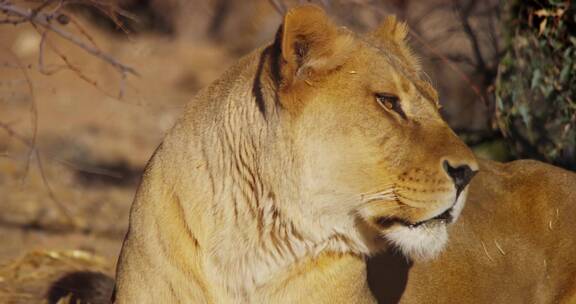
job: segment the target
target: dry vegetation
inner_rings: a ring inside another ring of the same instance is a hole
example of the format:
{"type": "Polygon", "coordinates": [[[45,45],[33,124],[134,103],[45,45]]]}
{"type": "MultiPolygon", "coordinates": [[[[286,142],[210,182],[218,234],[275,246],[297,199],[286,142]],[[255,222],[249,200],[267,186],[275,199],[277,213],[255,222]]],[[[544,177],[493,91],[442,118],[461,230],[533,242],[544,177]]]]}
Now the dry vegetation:
{"type": "MultiPolygon", "coordinates": [[[[142,170],[147,160],[188,99],[199,89],[212,81],[241,55],[271,38],[281,20],[278,12],[299,1],[154,0],[18,1],[0,0],[0,237],[0,303],[39,303],[45,293],[46,284],[66,271],[90,269],[111,273],[127,225],[129,207],[142,170]]],[[[487,114],[491,80],[498,58],[498,40],[494,25],[494,2],[452,1],[357,1],[318,1],[343,23],[358,30],[366,30],[375,26],[384,14],[395,13],[406,19],[413,27],[412,42],[423,56],[426,70],[439,90],[446,110],[446,115],[452,126],[480,138],[491,133],[487,114]]]]}

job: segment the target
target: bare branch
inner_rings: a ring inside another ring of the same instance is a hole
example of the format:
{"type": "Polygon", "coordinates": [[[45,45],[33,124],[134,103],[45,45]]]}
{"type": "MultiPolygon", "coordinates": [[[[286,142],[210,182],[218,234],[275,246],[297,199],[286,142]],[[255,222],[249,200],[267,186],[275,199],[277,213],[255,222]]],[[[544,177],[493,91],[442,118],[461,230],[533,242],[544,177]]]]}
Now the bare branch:
{"type": "MultiPolygon", "coordinates": [[[[91,85],[99,91],[105,95],[112,98],[117,98],[112,95],[100,86],[96,80],[92,79],[83,73],[81,69],[73,64],[68,58],[68,57],[61,52],[49,39],[46,39],[45,42],[50,48],[66,65],[58,66],[56,67],[66,68],[70,70],[76,74],[80,79],[91,85]]],[[[121,82],[120,87],[120,91],[119,95],[122,96],[123,94],[124,86],[121,82]]],[[[121,79],[125,78],[126,73],[120,73],[121,79]]],[[[56,70],[48,72],[56,72],[56,70]]]]}
{"type": "Polygon", "coordinates": [[[491,13],[487,15],[488,21],[488,33],[490,37],[494,51],[494,55],[495,57],[494,61],[499,63],[500,56],[499,58],[500,48],[498,35],[496,21],[499,16],[499,5],[495,5],[494,7],[491,7],[487,10],[491,13]]]}
{"type": "MultiPolygon", "coordinates": [[[[484,104],[487,104],[486,98],[484,96],[483,92],[461,68],[447,56],[441,53],[435,48],[415,30],[411,29],[409,33],[410,33],[411,37],[415,38],[420,44],[424,46],[431,55],[439,59],[443,62],[451,69],[462,79],[463,79],[472,90],[479,98],[484,104]]],[[[370,7],[382,15],[387,13],[379,7],[371,3],[370,7]]],[[[432,8],[435,10],[444,8],[446,6],[439,5],[432,8]]],[[[463,58],[457,58],[461,60],[463,58]]]]}
{"type": "Polygon", "coordinates": [[[473,91],[480,99],[484,104],[487,104],[486,100],[479,87],[472,81],[470,77],[463,72],[459,67],[444,55],[439,52],[433,47],[424,40],[420,35],[413,31],[410,31],[411,36],[415,38],[421,44],[433,55],[440,59],[451,69],[457,73],[460,78],[466,81],[469,86],[473,91]]]}
{"type": "Polygon", "coordinates": [[[41,39],[39,44],[38,63],[38,71],[43,74],[46,75],[51,75],[56,73],[66,68],[68,67],[64,65],[55,66],[53,70],[48,70],[44,63],[44,59],[45,49],[46,42],[49,31],[48,30],[44,30],[41,34],[41,39]]]}
{"type": "Polygon", "coordinates": [[[8,3],[4,3],[0,2],[0,10],[7,14],[23,18],[34,24],[38,25],[57,34],[61,37],[83,49],[87,52],[101,59],[118,69],[120,73],[127,73],[139,76],[136,70],[128,66],[123,64],[110,55],[92,46],[88,45],[72,34],[60,28],[53,25],[51,21],[55,16],[41,12],[37,12],[27,9],[20,8],[8,3]]]}
{"type": "MultiPolygon", "coordinates": [[[[28,146],[32,152],[32,155],[36,158],[37,164],[44,186],[47,191],[50,198],[55,204],[60,212],[65,216],[69,223],[75,225],[76,221],[69,211],[64,205],[57,197],[54,192],[47,178],[39,150],[34,147],[32,142],[16,132],[8,125],[0,121],[0,128],[5,130],[11,137],[16,139],[28,146]]],[[[30,157],[28,157],[27,162],[27,171],[29,165],[30,157]]]]}
{"type": "Polygon", "coordinates": [[[32,82],[29,76],[26,68],[18,56],[9,50],[6,50],[13,58],[16,64],[24,76],[30,95],[31,100],[30,105],[30,115],[32,130],[32,138],[31,142],[29,146],[29,151],[27,156],[27,160],[25,169],[25,173],[23,177],[23,181],[25,179],[29,171],[31,160],[34,153],[35,154],[38,129],[38,114],[35,96],[34,89],[32,82]]]}
{"type": "Polygon", "coordinates": [[[475,1],[470,0],[463,8],[457,0],[453,0],[454,10],[458,14],[463,30],[471,44],[478,70],[483,73],[486,71],[486,64],[480,47],[478,38],[476,33],[470,24],[469,18],[475,5],[475,1]]]}
{"type": "Polygon", "coordinates": [[[70,212],[65,206],[58,198],[55,194],[47,178],[40,152],[36,148],[35,153],[38,168],[44,185],[47,191],[50,198],[55,204],[59,210],[61,214],[65,216],[68,221],[68,223],[74,226],[79,226],[76,220],[70,212]]]}
{"type": "Polygon", "coordinates": [[[0,25],[3,24],[19,25],[19,24],[28,22],[28,20],[27,19],[17,18],[16,19],[12,18],[7,18],[5,19],[1,19],[0,21],[0,25]]]}

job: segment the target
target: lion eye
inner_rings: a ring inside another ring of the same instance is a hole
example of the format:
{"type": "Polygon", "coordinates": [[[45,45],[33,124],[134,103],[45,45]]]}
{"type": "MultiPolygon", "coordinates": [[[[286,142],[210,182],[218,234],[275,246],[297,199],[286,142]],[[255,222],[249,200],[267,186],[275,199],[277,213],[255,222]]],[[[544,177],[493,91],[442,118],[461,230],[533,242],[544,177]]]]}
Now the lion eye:
{"type": "Polygon", "coordinates": [[[406,115],[402,109],[399,97],[395,95],[386,93],[377,93],[376,95],[376,99],[379,104],[384,108],[389,111],[394,111],[402,117],[402,118],[407,119],[406,115]]]}

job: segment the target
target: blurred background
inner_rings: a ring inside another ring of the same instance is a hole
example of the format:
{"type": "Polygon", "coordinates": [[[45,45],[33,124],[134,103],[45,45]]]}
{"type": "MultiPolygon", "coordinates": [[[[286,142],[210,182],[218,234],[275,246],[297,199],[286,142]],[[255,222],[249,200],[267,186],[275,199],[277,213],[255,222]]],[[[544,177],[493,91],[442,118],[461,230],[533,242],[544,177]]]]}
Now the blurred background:
{"type": "Polygon", "coordinates": [[[439,92],[443,115],[453,129],[482,157],[505,161],[521,158],[539,159],[572,170],[576,169],[576,7],[571,1],[375,0],[333,0],[313,1],[249,0],[0,0],[0,303],[35,303],[45,297],[47,283],[66,271],[88,269],[112,273],[127,225],[129,208],[142,171],[148,159],[187,102],[200,89],[214,80],[240,57],[271,40],[281,21],[283,12],[293,5],[310,2],[323,6],[337,22],[359,32],[366,32],[375,28],[385,15],[394,14],[410,25],[409,43],[421,58],[427,76],[439,92]]]}

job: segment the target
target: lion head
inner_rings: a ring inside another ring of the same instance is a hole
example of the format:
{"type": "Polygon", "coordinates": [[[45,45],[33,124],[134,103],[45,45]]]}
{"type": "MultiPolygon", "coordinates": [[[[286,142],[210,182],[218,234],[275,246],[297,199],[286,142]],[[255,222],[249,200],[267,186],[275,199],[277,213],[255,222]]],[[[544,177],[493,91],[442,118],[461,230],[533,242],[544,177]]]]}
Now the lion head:
{"type": "Polygon", "coordinates": [[[271,150],[275,156],[282,155],[285,167],[273,167],[272,172],[277,175],[275,184],[284,185],[276,190],[283,197],[293,199],[278,208],[307,230],[326,237],[337,234],[361,251],[371,251],[368,239],[360,231],[362,226],[369,227],[408,256],[418,258],[435,256],[447,241],[447,228],[458,216],[464,204],[468,184],[478,168],[473,154],[442,119],[436,91],[424,78],[417,61],[406,44],[407,26],[389,17],[376,31],[361,36],[334,25],[318,7],[306,6],[291,10],[287,15],[274,43],[263,51],[254,90],[259,109],[271,125],[277,125],[271,150]]]}

